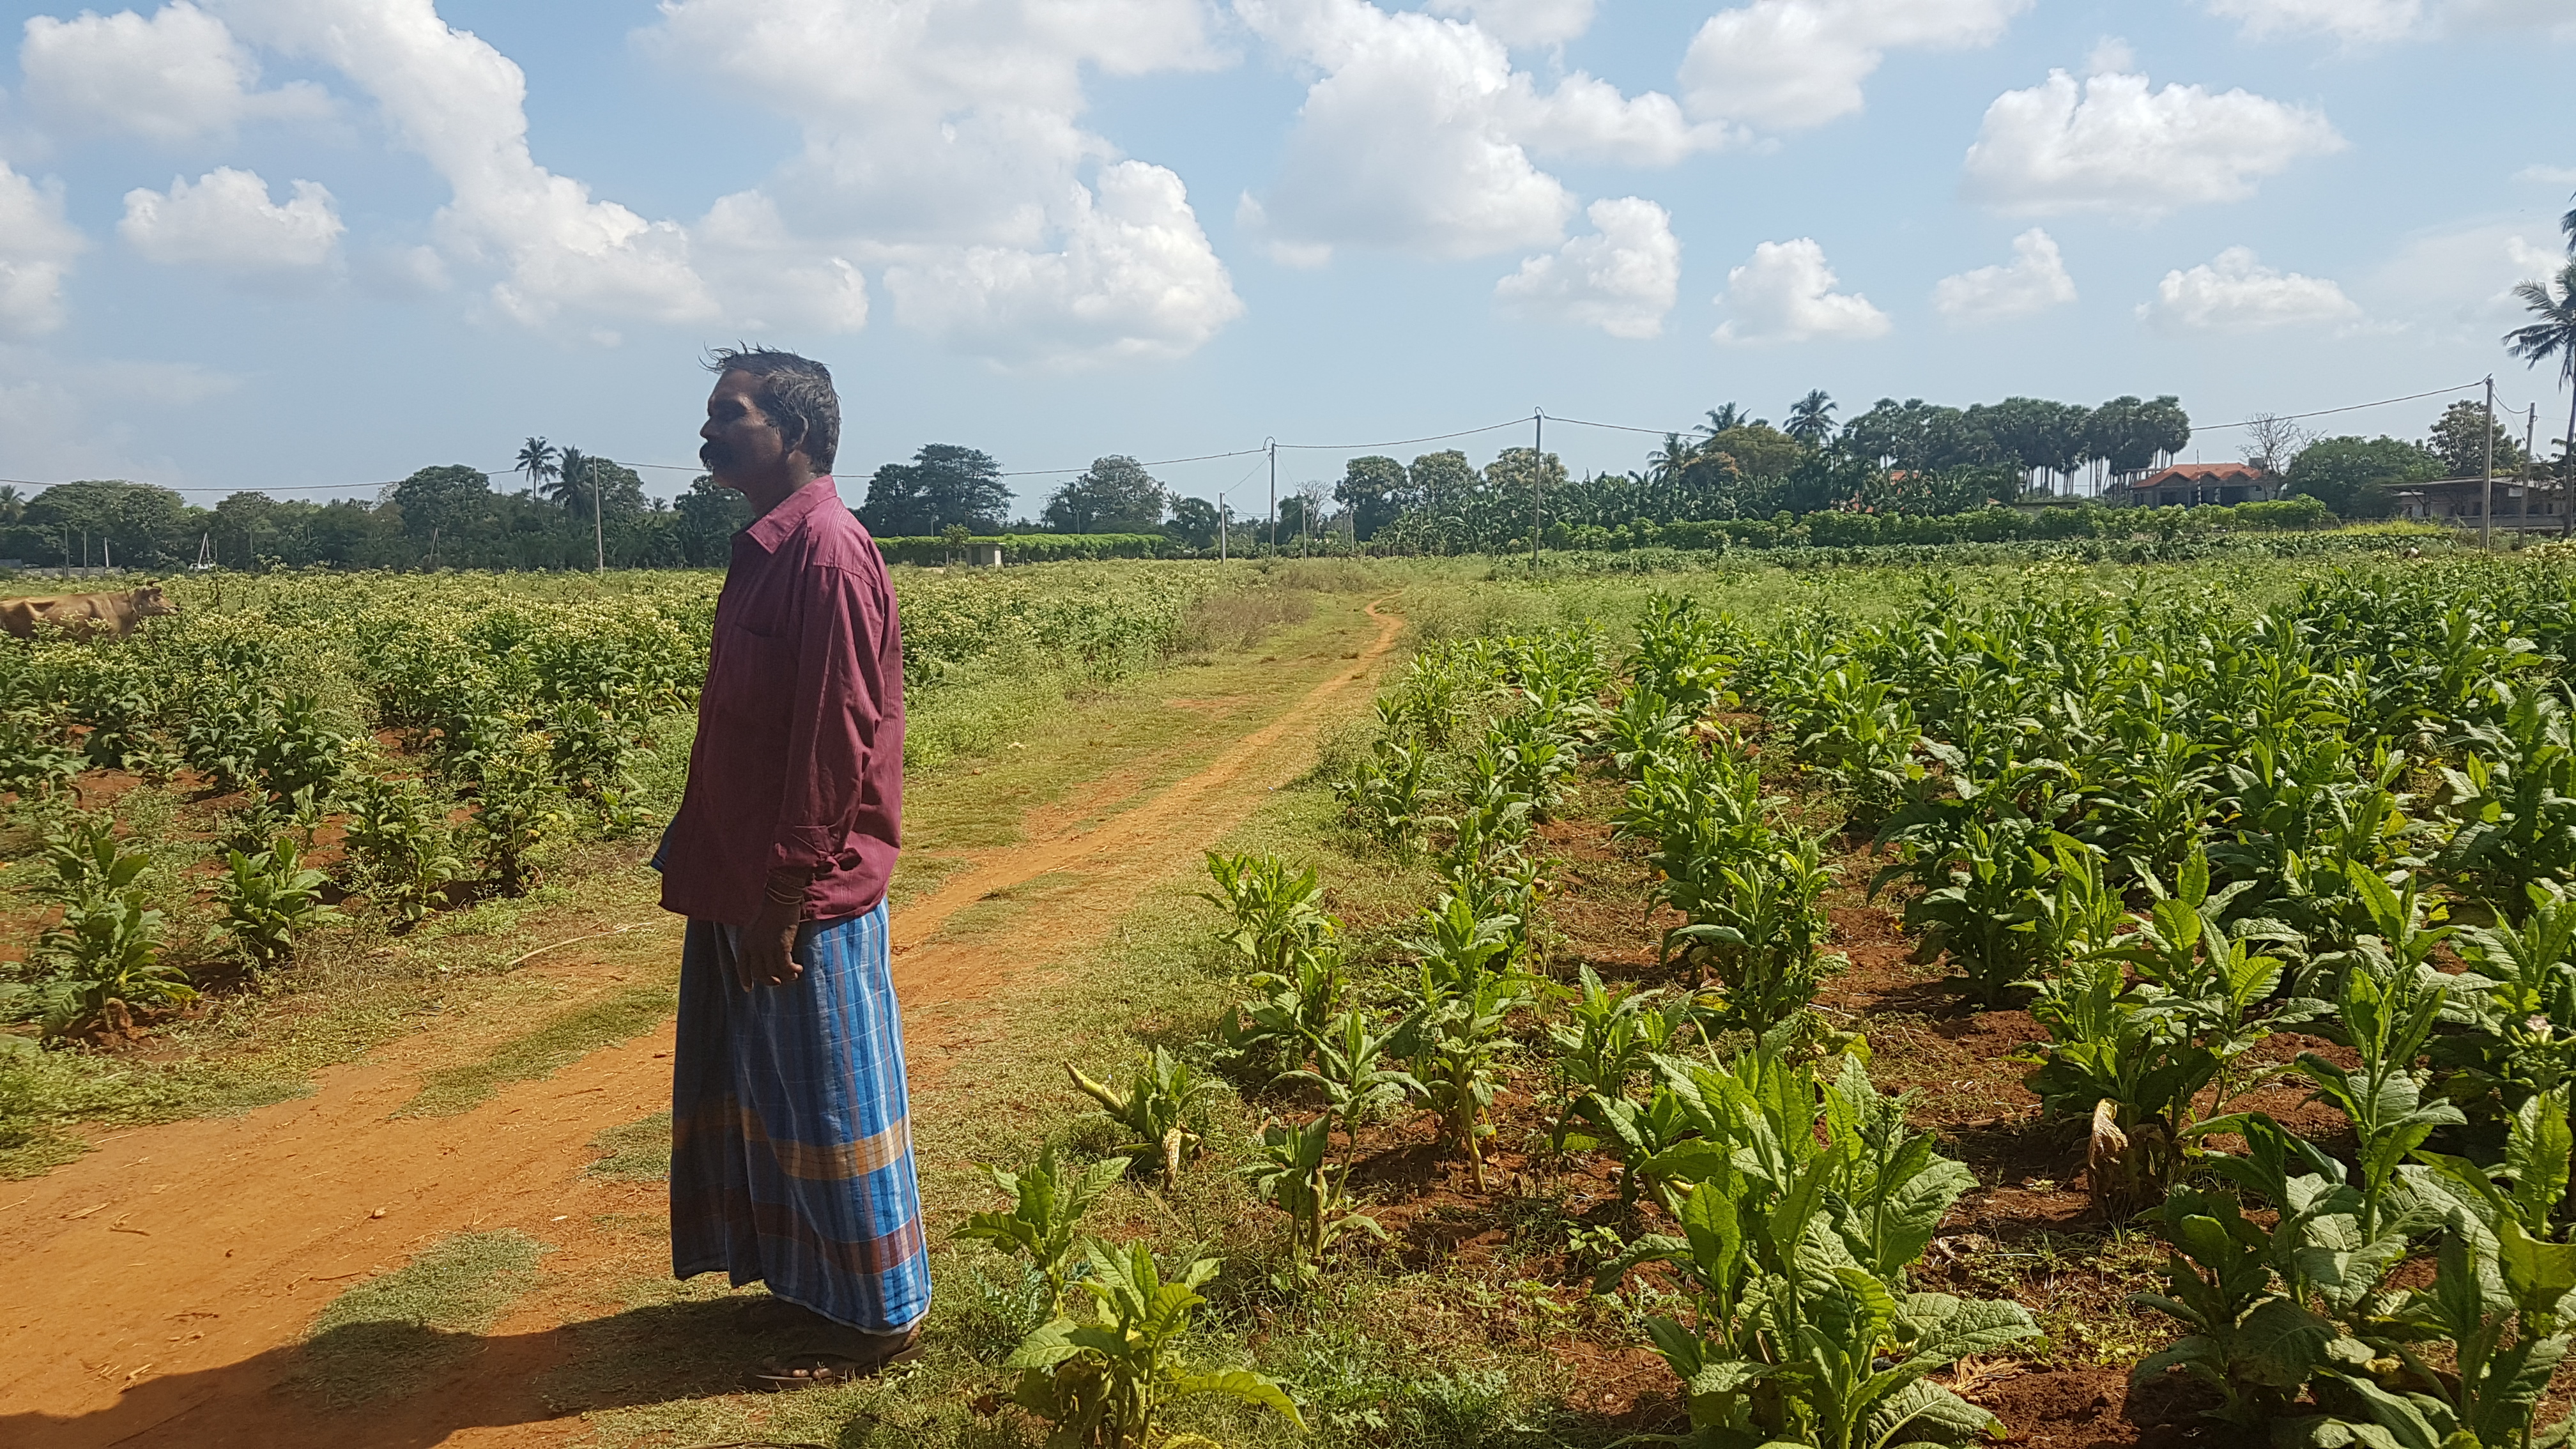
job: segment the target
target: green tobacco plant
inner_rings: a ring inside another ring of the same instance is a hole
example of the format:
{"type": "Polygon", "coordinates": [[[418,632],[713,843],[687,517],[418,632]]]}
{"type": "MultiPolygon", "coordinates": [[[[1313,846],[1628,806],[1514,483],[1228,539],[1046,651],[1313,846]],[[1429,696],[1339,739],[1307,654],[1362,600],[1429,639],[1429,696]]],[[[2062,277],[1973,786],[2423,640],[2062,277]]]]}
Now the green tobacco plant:
{"type": "Polygon", "coordinates": [[[2175,1367],[2219,1392],[2222,1402],[2207,1415],[2250,1431],[2283,1417],[2311,1376],[2336,1354],[2359,1368],[2372,1358],[2369,1349],[2338,1335],[2335,1326],[2274,1287],[2272,1236],[2244,1217],[2232,1196],[2179,1188],[2153,1210],[2171,1247],[2167,1269],[2168,1293],[2134,1295],[2132,1303],[2170,1316],[2191,1331],[2184,1338],[2141,1361],[2132,1372],[2132,1384],[2147,1384],[2175,1367]]]}
{"type": "Polygon", "coordinates": [[[347,810],[344,848],[355,869],[356,883],[401,926],[419,921],[445,902],[445,887],[464,872],[465,866],[454,850],[455,833],[442,803],[416,780],[362,774],[345,793],[347,810]]]}
{"type": "Polygon", "coordinates": [[[1257,975],[1280,979],[1289,977],[1296,955],[1330,938],[1336,928],[1333,919],[1323,908],[1324,894],[1315,868],[1297,870],[1281,857],[1209,852],[1206,864],[1218,890],[1200,896],[1228,912],[1232,922],[1218,938],[1246,958],[1257,975]]]}
{"type": "Polygon", "coordinates": [[[1376,741],[1370,752],[1353,762],[1350,775],[1333,787],[1347,814],[1378,842],[1407,858],[1423,845],[1437,784],[1433,751],[1420,745],[1403,743],[1390,733],[1376,741]]]}
{"type": "Polygon", "coordinates": [[[1182,1160],[1195,1155],[1204,1142],[1196,1116],[1199,1099],[1217,1090],[1215,1083],[1201,1079],[1194,1069],[1158,1046],[1148,1061],[1141,1065],[1125,1090],[1092,1080],[1068,1062],[1065,1068],[1074,1084],[1097,1102],[1134,1139],[1116,1150],[1133,1154],[1150,1154],[1161,1166],[1165,1190],[1176,1188],[1182,1160]]]}
{"type": "Polygon", "coordinates": [[[1381,1032],[1366,1014],[1352,1010],[1335,1017],[1330,1028],[1315,1039],[1315,1066],[1283,1074],[1278,1084],[1310,1085],[1322,1095],[1328,1121],[1339,1120],[1347,1146],[1341,1176],[1346,1180],[1356,1158],[1359,1126],[1372,1113],[1424,1095],[1424,1086],[1409,1072],[1387,1065],[1387,1060],[1407,1057],[1413,1050],[1420,1028],[1420,1017],[1409,1017],[1395,1027],[1381,1032]]]}
{"type": "Polygon", "coordinates": [[[304,866],[293,838],[279,835],[266,851],[248,856],[236,849],[226,853],[227,875],[216,896],[223,913],[217,928],[237,945],[258,969],[271,969],[291,960],[296,938],[323,925],[343,920],[343,915],[323,900],[324,872],[304,866]]]}
{"type": "Polygon", "coordinates": [[[1510,1012],[1527,1003],[1520,977],[1498,974],[1454,985],[1445,982],[1428,960],[1422,965],[1412,1074],[1440,1125],[1444,1145],[1467,1160],[1474,1189],[1482,1193],[1487,1187],[1482,1140],[1493,1131],[1485,1118],[1498,1084],[1497,1059],[1511,1044],[1503,1029],[1510,1012]]]}
{"type": "Polygon", "coordinates": [[[1675,705],[1652,687],[1636,686],[1623,693],[1615,707],[1596,714],[1592,735],[1608,752],[1613,771],[1625,779],[1637,780],[1652,761],[1681,755],[1690,748],[1689,731],[1693,721],[1688,711],[1675,705]]]}
{"type": "Polygon", "coordinates": [[[983,1241],[1000,1251],[1021,1253],[1044,1279],[1048,1290],[1048,1317],[1062,1314],[1072,1281],[1070,1255],[1080,1221],[1101,1196],[1124,1177],[1132,1162],[1124,1157],[1105,1158],[1081,1168],[1058,1164],[1053,1144],[1048,1145],[1032,1168],[1016,1173],[995,1167],[986,1169],[996,1187],[1014,1200],[1009,1209],[972,1214],[952,1235],[960,1241],[983,1241]]]}
{"type": "Polygon", "coordinates": [[[81,768],[83,757],[66,745],[61,723],[45,711],[26,708],[0,709],[0,789],[28,799],[50,794],[58,786],[72,780],[81,768]]]}
{"type": "Polygon", "coordinates": [[[1701,982],[1714,981],[1724,988],[1724,1013],[1729,1022],[1761,1034],[1807,1008],[1822,977],[1842,960],[1820,950],[1828,924],[1820,899],[1837,872],[1822,862],[1817,842],[1805,838],[1792,845],[1734,862],[1698,861],[1657,888],[1659,897],[1688,918],[1687,924],[1667,930],[1661,947],[1664,959],[1680,958],[1701,982]]]}
{"type": "Polygon", "coordinates": [[[1990,1353],[2038,1332],[2019,1305],[1906,1291],[1903,1280],[1950,1206],[1975,1179],[1903,1125],[1903,1103],[1882,1098],[1853,1054],[1829,1088],[1820,1089],[1813,1070],[1766,1044],[1726,1068],[1660,1059],[1667,1087],[1720,1150],[1706,1153],[1706,1174],[1679,1204],[1680,1234],[1643,1237],[1595,1280],[1604,1292],[1640,1263],[1670,1263],[1693,1299],[1695,1324],[1659,1317],[1648,1322],[1653,1343],[1682,1383],[1693,1432],[1664,1441],[1720,1449],[1782,1444],[1872,1448],[1917,1440],[1951,1442],[2000,1429],[1993,1415],[1926,1381],[1928,1375],[1969,1354],[1990,1353]]]}
{"type": "Polygon", "coordinates": [[[2047,923],[2045,890],[2055,863],[2036,843],[2051,833],[2027,818],[2002,817],[1989,824],[1969,820],[1958,841],[1923,852],[1928,859],[1904,863],[1901,868],[1936,883],[1905,904],[1904,926],[1921,933],[1915,959],[1926,962],[1945,955],[1956,973],[1952,983],[1986,1007],[2001,1006],[2024,982],[2043,973],[2054,955],[2054,943],[2041,928],[2047,923]]]}
{"type": "Polygon", "coordinates": [[[1704,614],[1691,598],[1658,594],[1650,596],[1637,630],[1637,648],[1626,663],[1636,690],[1669,700],[1671,705],[1693,719],[1728,699],[1726,686],[1736,662],[1725,642],[1726,621],[1704,614]]]}
{"type": "Polygon", "coordinates": [[[1086,1314],[1060,1316],[1029,1334],[1005,1365],[1017,1373],[1012,1400],[1050,1426],[1046,1449],[1146,1449],[1163,1412],[1178,1400],[1216,1394],[1279,1413],[1302,1431],[1304,1418],[1279,1382],[1244,1368],[1204,1369],[1183,1356],[1194,1312],[1207,1301],[1196,1291],[1219,1273],[1215,1260],[1196,1260],[1174,1281],[1163,1280],[1147,1247],[1139,1243],[1122,1252],[1097,1242],[1085,1242],[1086,1272],[1076,1284],[1091,1300],[1086,1314]]]}
{"type": "Polygon", "coordinates": [[[1578,986],[1568,1006],[1568,1020],[1545,1027],[1565,1104],[1552,1131],[1551,1148],[1560,1153],[1568,1149],[1570,1128],[1586,1097],[1625,1098],[1631,1079],[1650,1069],[1652,1055],[1678,1048],[1698,1015],[1695,1003],[1686,998],[1667,999],[1657,990],[1612,993],[1602,984],[1588,963],[1579,967],[1578,986]]]}
{"type": "Polygon", "coordinates": [[[2182,1138],[2197,1094],[2217,1076],[2218,1054],[2193,1039],[2188,1021],[2170,1006],[2129,991],[2119,962],[2098,954],[2070,964],[2040,984],[2029,1013],[2051,1039],[2023,1084],[2040,1098],[2045,1115],[2090,1122],[2087,1158],[2088,1187],[2095,1202],[2114,1221],[2160,1199],[2175,1180],[2182,1162],[2182,1138]]]}
{"type": "Polygon", "coordinates": [[[40,935],[34,962],[45,973],[25,995],[46,1036],[58,1036],[95,1019],[126,1026],[131,1007],[185,1004],[197,998],[184,970],[161,959],[163,916],[149,907],[141,879],[153,863],[149,852],[126,849],[114,836],[107,816],[78,817],[67,831],[48,842],[48,859],[57,876],[45,892],[63,903],[63,917],[40,935]]]}
{"type": "Polygon", "coordinates": [[[1273,1121],[1265,1124],[1260,1139],[1261,1157],[1242,1170],[1257,1195],[1289,1214],[1291,1225],[1291,1266],[1273,1284],[1285,1292],[1304,1288],[1319,1269],[1324,1255],[1340,1239],[1356,1229],[1382,1239],[1387,1236],[1378,1221],[1355,1208],[1347,1190],[1347,1168],[1336,1174],[1330,1165],[1331,1114],[1323,1114],[1299,1128],[1273,1121]]]}
{"type": "Polygon", "coordinates": [[[542,734],[522,733],[494,748],[481,760],[472,826],[482,866],[504,895],[522,895],[532,881],[534,861],[550,832],[563,822],[563,796],[551,773],[549,748],[542,734]]]}
{"type": "Polygon", "coordinates": [[[2576,881],[2576,747],[2571,747],[2568,686],[2556,681],[2525,680],[2493,686],[2506,703],[2498,720],[2471,725],[2457,743],[2466,748],[2458,769],[2444,769],[2444,811],[2456,824],[2451,838],[2435,862],[2502,913],[2516,916],[2527,906],[2529,887],[2541,881],[2576,881]]]}

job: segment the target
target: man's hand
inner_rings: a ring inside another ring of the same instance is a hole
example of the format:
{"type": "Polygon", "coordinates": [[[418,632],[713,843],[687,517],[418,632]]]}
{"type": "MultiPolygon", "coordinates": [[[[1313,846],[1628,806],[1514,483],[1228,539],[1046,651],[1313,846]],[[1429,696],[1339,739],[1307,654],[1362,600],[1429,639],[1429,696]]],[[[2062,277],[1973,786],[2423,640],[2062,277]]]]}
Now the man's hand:
{"type": "Polygon", "coordinates": [[[746,992],[759,985],[782,986],[796,981],[802,967],[793,957],[802,909],[802,897],[807,878],[804,872],[777,872],[768,878],[760,912],[741,935],[735,963],[739,983],[746,992]]]}

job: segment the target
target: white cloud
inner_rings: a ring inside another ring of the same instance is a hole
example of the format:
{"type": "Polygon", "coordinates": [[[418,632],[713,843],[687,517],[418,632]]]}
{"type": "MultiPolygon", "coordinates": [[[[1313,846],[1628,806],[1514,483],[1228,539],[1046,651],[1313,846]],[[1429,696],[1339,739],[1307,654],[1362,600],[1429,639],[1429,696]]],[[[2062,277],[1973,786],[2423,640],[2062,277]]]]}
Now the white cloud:
{"type": "Polygon", "coordinates": [[[2557,166],[2542,164],[2532,164],[2514,173],[2512,180],[2552,186],[2576,186],[2576,166],[2557,166]]]}
{"type": "Polygon", "coordinates": [[[374,97],[398,139],[427,159],[453,192],[435,225],[442,248],[453,260],[497,266],[502,274],[486,294],[497,313],[532,327],[549,327],[570,314],[667,322],[714,322],[722,311],[689,262],[688,236],[676,223],[648,221],[620,204],[594,199],[586,185],[537,165],[528,147],[524,73],[487,42],[443,23],[430,0],[228,0],[225,10],[255,40],[324,60],[374,97]]]}
{"type": "Polygon", "coordinates": [[[990,246],[928,253],[922,261],[888,267],[885,282],[904,324],[1001,361],[1068,367],[1137,358],[1176,358],[1195,350],[1244,310],[1196,220],[1178,175],[1158,166],[1127,160],[1100,169],[1094,193],[1077,187],[1062,249],[1051,253],[990,246]]]}
{"type": "Polygon", "coordinates": [[[2567,262],[2555,232],[2542,225],[2484,222],[2427,230],[2408,237],[2387,260],[2364,274],[2356,288],[2370,303],[2372,313],[2461,338],[2489,342],[2504,329],[2528,320],[2512,288],[2521,281],[2553,275],[2567,262]]]}
{"type": "Polygon", "coordinates": [[[329,95],[309,82],[295,82],[274,90],[258,90],[259,66],[221,20],[182,0],[174,0],[148,19],[130,10],[103,17],[86,10],[70,21],[39,15],[26,20],[20,58],[27,101],[34,110],[66,128],[132,135],[168,145],[228,136],[241,122],[262,119],[310,119],[330,114],[329,95]]]}
{"type": "Polygon", "coordinates": [[[2004,211],[2031,214],[2094,211],[2153,216],[2180,206],[2240,200],[2254,195],[2257,178],[2280,172],[2301,158],[2339,151],[2346,144],[2320,111],[2278,102],[2238,89],[2216,94],[2195,85],[2169,84],[2155,91],[2143,74],[2099,74],[2078,82],[2061,69],[2039,87],[2007,92],[1992,102],[1966,159],[1965,188],[1972,198],[2004,211]]]}
{"type": "Polygon", "coordinates": [[[2106,36],[2098,41],[2085,60],[2085,75],[2132,72],[2137,68],[2134,50],[2124,38],[2106,36]]]}
{"type": "Polygon", "coordinates": [[[1518,271],[1499,280],[1494,291],[1507,310],[1517,314],[1599,328],[1615,338],[1644,339],[1661,335],[1663,319],[1677,301],[1681,249],[1664,208],[1641,197],[1594,201],[1586,213],[1595,233],[1571,239],[1556,252],[1525,258],[1518,271]]]}
{"type": "Polygon", "coordinates": [[[0,161],[0,337],[29,337],[58,328],[66,318],[65,283],[72,259],[86,246],[82,235],[66,220],[61,186],[53,181],[41,185],[0,161]]]}
{"type": "Polygon", "coordinates": [[[2280,327],[2353,321],[2361,312],[2334,281],[2261,266],[2253,250],[2240,246],[2223,250],[2212,262],[2168,272],[2159,284],[2157,300],[2137,307],[2138,317],[2167,330],[2244,333],[2280,327]]]}
{"type": "Polygon", "coordinates": [[[1512,47],[1534,47],[1558,46],[1582,35],[1591,26],[1596,0],[1432,0],[1426,8],[1439,16],[1472,19],[1481,29],[1512,47]]]}
{"type": "Polygon", "coordinates": [[[1556,242],[1575,208],[1574,197],[1532,157],[1560,156],[1660,167],[1727,141],[1724,127],[1692,124],[1672,98],[1653,91],[1634,97],[1579,71],[1542,93],[1530,73],[1514,70],[1504,42],[1479,24],[1380,9],[1362,0],[1235,0],[1236,12],[1253,31],[1293,58],[1323,72],[1308,91],[1276,185],[1260,201],[1273,247],[1380,246],[1440,257],[1468,257],[1556,242]]]}
{"type": "Polygon", "coordinates": [[[1713,335],[1719,343],[1745,344],[1877,338],[1891,330],[1892,320],[1858,293],[1835,293],[1836,276],[1827,263],[1822,247],[1812,238],[1760,243],[1747,263],[1730,270],[1727,290],[1716,299],[1730,314],[1713,335]]]}
{"type": "Polygon", "coordinates": [[[2423,0],[2206,0],[2207,9],[2215,15],[2240,21],[2247,37],[2259,40],[2298,32],[2320,32],[2351,43],[2366,43],[2400,39],[2415,31],[2423,18],[2423,0]]]}
{"type": "Polygon", "coordinates": [[[2058,246],[2043,229],[2033,227],[2013,240],[2014,259],[2008,264],[1983,267],[1940,279],[1933,292],[1933,306],[1947,320],[1960,326],[2022,318],[2077,300],[2076,288],[2064,265],[2058,246]]]}
{"type": "Polygon", "coordinates": [[[163,265],[199,265],[245,278],[273,280],[320,271],[336,263],[339,239],[345,230],[328,189],[310,180],[293,181],[293,198],[282,205],[271,200],[267,183],[255,173],[226,167],[207,173],[194,183],[176,177],[166,194],[141,187],[127,193],[119,233],[143,258],[163,265]]]}
{"type": "Polygon", "coordinates": [[[2255,40],[2310,33],[2329,36],[2351,45],[2365,45],[2464,32],[2540,30],[2561,39],[2576,35],[2576,17],[2561,0],[2375,0],[2205,0],[2211,13],[2243,22],[2243,33],[2255,40]]]}
{"type": "Polygon", "coordinates": [[[1705,121],[1733,122],[1768,129],[1793,129],[1818,125],[1863,109],[1863,84],[1892,49],[1970,49],[1993,44],[2032,0],[1757,0],[1751,5],[1721,11],[1706,21],[1691,43],[1680,72],[1688,114],[1705,121]]]}
{"type": "Polygon", "coordinates": [[[670,0],[647,42],[672,65],[714,73],[743,97],[793,118],[805,135],[802,153],[757,189],[724,199],[696,229],[706,270],[733,304],[769,321],[857,327],[868,313],[860,266],[881,266],[898,322],[1007,363],[1072,364],[1187,352],[1242,309],[1174,174],[1123,158],[1115,144],[1081,127],[1087,69],[1120,76],[1215,68],[1227,59],[1209,40],[1202,0],[933,0],[900,6],[869,0],[670,0]]]}

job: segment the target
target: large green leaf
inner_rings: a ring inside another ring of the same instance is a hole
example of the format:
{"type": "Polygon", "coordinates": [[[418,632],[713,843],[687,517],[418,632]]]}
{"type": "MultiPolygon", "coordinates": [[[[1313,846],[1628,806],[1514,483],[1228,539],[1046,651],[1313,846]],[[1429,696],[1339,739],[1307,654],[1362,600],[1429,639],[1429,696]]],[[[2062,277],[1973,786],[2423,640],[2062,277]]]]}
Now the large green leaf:
{"type": "Polygon", "coordinates": [[[1175,1382],[1175,1387],[1182,1395],[1219,1394],[1272,1410],[1282,1415],[1302,1431],[1306,1426],[1299,1409],[1277,1381],[1245,1369],[1233,1368],[1208,1372],[1183,1374],[1175,1382]]]}
{"type": "Polygon", "coordinates": [[[2533,1238],[2517,1223],[2509,1219],[2498,1225],[2498,1262],[2506,1286],[2517,1308],[2527,1319],[2553,1323],[2566,1296],[2576,1289],[2576,1245],[2550,1243],[2533,1238]]]}
{"type": "Polygon", "coordinates": [[[1907,1349],[1908,1362],[1936,1368],[1968,1355],[1992,1353],[2011,1343],[2038,1336],[2039,1331],[2028,1312],[2018,1304],[2004,1300],[1963,1299],[1942,1293],[1910,1293],[1895,1316],[1895,1330],[1907,1349]]]}
{"type": "Polygon", "coordinates": [[[2230,1364],[2236,1378],[2282,1390],[2296,1390],[2327,1361],[2327,1347],[2338,1336],[2332,1324],[2284,1298],[2271,1298],[2258,1305],[2239,1325],[2230,1364]]]}
{"type": "Polygon", "coordinates": [[[1981,1435],[2003,1438],[2004,1426],[1991,1412],[1969,1403],[1947,1389],[1918,1378],[1893,1390],[1870,1409],[1858,1441],[1871,1449],[1895,1443],[1962,1444],[1981,1435]]]}

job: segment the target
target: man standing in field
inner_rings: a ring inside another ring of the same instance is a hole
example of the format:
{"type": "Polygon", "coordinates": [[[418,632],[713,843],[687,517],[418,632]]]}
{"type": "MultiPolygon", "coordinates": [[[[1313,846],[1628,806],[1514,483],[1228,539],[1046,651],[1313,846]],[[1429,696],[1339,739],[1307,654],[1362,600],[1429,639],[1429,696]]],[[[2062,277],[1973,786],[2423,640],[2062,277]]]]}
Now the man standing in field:
{"type": "Polygon", "coordinates": [[[663,908],[686,915],[674,1083],[671,1230],[675,1276],[725,1270],[736,1286],[765,1281],[772,1295],[744,1312],[747,1329],[797,1334],[794,1351],[763,1361],[753,1375],[763,1388],[846,1382],[910,1354],[931,1297],[898,1017],[889,971],[886,890],[899,845],[904,676],[895,601],[878,549],[840,500],[830,474],[839,435],[839,404],[827,369],[790,352],[719,350],[700,456],[717,483],[745,494],[756,518],[733,538],[683,802],[659,854],[663,908]]]}

